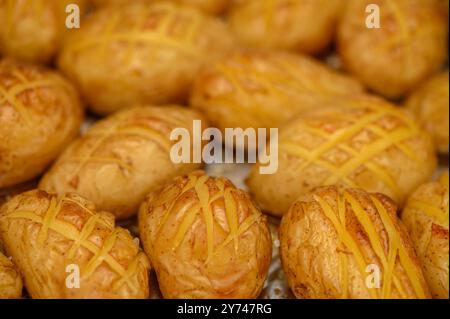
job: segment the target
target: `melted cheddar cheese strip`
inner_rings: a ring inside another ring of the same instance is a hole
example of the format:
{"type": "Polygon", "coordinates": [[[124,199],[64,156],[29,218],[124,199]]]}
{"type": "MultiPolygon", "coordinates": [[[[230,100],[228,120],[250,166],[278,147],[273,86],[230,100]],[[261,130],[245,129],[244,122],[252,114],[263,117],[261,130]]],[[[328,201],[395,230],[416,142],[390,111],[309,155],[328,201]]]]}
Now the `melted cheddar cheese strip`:
{"type": "Polygon", "coordinates": [[[156,233],[159,234],[164,231],[164,227],[166,226],[171,215],[175,213],[174,208],[177,202],[181,200],[184,195],[191,192],[195,193],[196,199],[185,212],[172,239],[172,250],[179,248],[182,242],[196,220],[201,217],[205,224],[207,253],[205,263],[208,263],[211,258],[219,251],[232,241],[236,253],[239,248],[239,236],[260,219],[260,214],[255,207],[250,207],[252,213],[245,220],[239,223],[239,216],[237,199],[234,197],[239,195],[233,193],[238,190],[231,184],[225,184],[222,179],[212,179],[207,175],[201,175],[189,174],[185,185],[180,189],[167,208],[157,229],[156,233]],[[214,202],[223,200],[225,215],[228,226],[229,232],[228,236],[219,244],[215,244],[215,226],[215,220],[212,206],[214,202]]]}
{"type": "Polygon", "coordinates": [[[408,297],[406,289],[396,270],[397,262],[401,266],[413,288],[415,295],[419,298],[427,298],[427,292],[417,267],[408,252],[394,222],[384,206],[376,196],[370,194],[370,199],[373,205],[371,209],[376,209],[376,214],[379,218],[384,228],[378,231],[375,222],[366,209],[362,207],[360,202],[348,190],[337,194],[335,210],[326,199],[314,193],[313,198],[319,205],[323,213],[332,224],[338,236],[337,250],[339,265],[338,273],[340,280],[342,298],[348,298],[349,275],[348,270],[349,262],[348,258],[353,258],[357,265],[362,280],[367,277],[366,268],[369,264],[379,264],[374,261],[369,261],[369,258],[358,239],[347,230],[347,220],[346,213],[354,215],[360,226],[368,238],[371,247],[382,268],[382,285],[378,288],[367,288],[368,293],[374,298],[382,298],[387,299],[393,297],[393,286],[401,299],[408,297]],[[380,235],[383,230],[388,234],[387,247],[380,235]]]}
{"type": "Polygon", "coordinates": [[[45,249],[45,245],[48,240],[50,231],[73,242],[65,258],[65,263],[71,263],[80,249],[88,250],[93,256],[83,264],[79,264],[81,277],[83,280],[87,280],[97,271],[103,262],[114,272],[118,275],[117,281],[114,282],[114,287],[119,288],[125,283],[129,288],[133,288],[132,277],[136,275],[138,269],[142,266],[148,267],[148,260],[140,253],[136,254],[129,262],[128,266],[122,265],[111,253],[117,242],[120,241],[120,245],[126,244],[131,245],[135,244],[131,239],[128,232],[122,228],[114,227],[114,223],[107,223],[104,219],[105,217],[99,213],[94,213],[77,201],[64,195],[62,196],[52,196],[49,200],[47,211],[41,214],[37,212],[25,210],[18,210],[11,212],[4,216],[5,219],[21,219],[39,226],[37,241],[38,245],[45,249]],[[82,225],[81,230],[74,224],[58,219],[58,215],[64,210],[64,205],[69,203],[77,205],[77,209],[87,214],[88,218],[82,225]],[[103,243],[100,247],[89,238],[98,227],[110,230],[109,234],[104,238],[103,243]]]}

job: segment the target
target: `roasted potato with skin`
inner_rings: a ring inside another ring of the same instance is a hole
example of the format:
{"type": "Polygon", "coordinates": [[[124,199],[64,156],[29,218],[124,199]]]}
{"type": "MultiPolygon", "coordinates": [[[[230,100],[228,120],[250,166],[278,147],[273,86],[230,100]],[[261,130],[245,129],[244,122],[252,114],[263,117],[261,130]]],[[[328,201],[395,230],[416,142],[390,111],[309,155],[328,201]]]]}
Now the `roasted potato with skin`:
{"type": "Polygon", "coordinates": [[[59,58],[59,66],[76,84],[94,112],[102,115],[109,114],[132,104],[161,104],[184,101],[188,96],[194,78],[201,67],[224,53],[231,48],[233,41],[224,23],[217,18],[205,15],[192,8],[165,3],[148,4],[137,3],[121,6],[105,6],[96,11],[83,22],[83,27],[72,34],[66,41],[59,58]]]}
{"type": "Polygon", "coordinates": [[[223,131],[228,127],[253,128],[271,128],[278,127],[297,113],[317,107],[320,100],[337,96],[362,93],[364,89],[357,81],[345,75],[337,73],[319,62],[308,57],[281,52],[258,52],[242,51],[229,54],[203,70],[198,77],[194,85],[191,96],[190,104],[205,113],[213,124],[223,131]]]}
{"type": "Polygon", "coordinates": [[[425,0],[421,1],[401,0],[394,1],[386,0],[348,0],[338,29],[338,50],[346,69],[360,78],[362,82],[374,91],[389,98],[399,98],[408,93],[443,65],[448,55],[448,18],[438,0],[425,0]],[[376,4],[380,9],[380,28],[367,28],[366,23],[370,17],[365,8],[371,4],[376,4]]]}
{"type": "Polygon", "coordinates": [[[343,4],[340,0],[235,0],[231,6],[228,19],[232,30],[241,43],[249,47],[267,49],[287,49],[312,54],[319,53],[328,47],[332,40],[337,21],[343,4]]]}
{"type": "Polygon", "coordinates": [[[422,265],[424,275],[434,298],[449,299],[449,183],[448,170],[438,181],[425,184],[421,186],[410,196],[402,213],[401,217],[408,230],[419,259],[422,265]]]}
{"type": "Polygon", "coordinates": [[[430,298],[430,294],[412,245],[406,232],[397,217],[397,207],[389,198],[381,194],[368,193],[359,189],[340,190],[334,186],[316,188],[312,193],[300,196],[283,218],[279,229],[281,261],[290,287],[297,298],[335,299],[339,298],[350,299],[386,298],[390,299],[407,298],[430,298]]]}
{"type": "Polygon", "coordinates": [[[139,232],[145,249],[156,272],[160,289],[165,298],[255,298],[261,293],[271,259],[272,242],[266,219],[244,191],[237,189],[228,179],[210,177],[198,171],[186,176],[179,177],[156,192],[150,194],[141,206],[139,213],[139,232]]]}
{"type": "Polygon", "coordinates": [[[418,120],[433,137],[437,150],[441,153],[448,154],[449,148],[449,72],[447,71],[435,76],[429,80],[410,96],[405,104],[416,116],[418,120]]]}
{"type": "Polygon", "coordinates": [[[10,259],[8,259],[0,250],[0,299],[17,299],[22,297],[22,286],[23,288],[22,280],[15,266],[10,259]]]}
{"type": "Polygon", "coordinates": [[[63,38],[70,30],[66,26],[66,20],[69,15],[66,11],[66,7],[70,4],[76,4],[80,10],[80,15],[85,11],[87,0],[0,0],[0,21],[2,21],[2,26],[0,29],[0,54],[30,62],[45,63],[50,62],[57,52],[63,38]]]}
{"type": "Polygon", "coordinates": [[[335,185],[358,188],[362,188],[368,191],[384,193],[402,205],[407,195],[432,176],[437,162],[432,142],[428,134],[418,126],[411,115],[378,98],[372,97],[355,97],[344,101],[348,107],[325,107],[302,115],[287,124],[280,131],[278,139],[278,171],[270,176],[259,173],[260,163],[254,166],[247,182],[253,195],[262,208],[277,216],[284,214],[297,197],[319,186],[335,185]]]}
{"type": "Polygon", "coordinates": [[[78,94],[70,83],[56,72],[49,69],[7,59],[2,59],[0,63],[0,188],[8,187],[31,179],[38,176],[59,154],[63,149],[78,133],[83,117],[83,109],[78,94]]]}
{"type": "Polygon", "coordinates": [[[139,247],[138,240],[133,238],[127,230],[115,226],[114,217],[110,213],[97,211],[93,203],[75,194],[55,195],[39,190],[34,190],[18,195],[1,207],[0,214],[0,234],[4,242],[6,252],[12,256],[24,279],[27,290],[32,298],[147,298],[149,294],[148,259],[139,247]]]}
{"type": "MultiPolygon", "coordinates": [[[[132,0],[135,2],[151,3],[154,2],[170,2],[194,7],[208,13],[217,14],[223,13],[226,9],[232,0],[132,0]]],[[[117,5],[118,4],[122,5],[131,2],[128,0],[92,0],[95,5],[98,6],[113,4],[117,5]]]]}
{"type": "Polygon", "coordinates": [[[136,213],[141,202],[150,191],[154,190],[177,175],[186,173],[201,167],[199,163],[186,163],[174,164],[170,155],[171,149],[175,142],[170,140],[170,134],[174,128],[187,128],[192,136],[193,120],[201,120],[206,127],[207,123],[200,114],[192,110],[177,106],[171,106],[153,107],[149,106],[132,108],[118,113],[96,123],[81,137],[72,143],[44,176],[39,184],[39,188],[52,192],[60,193],[75,192],[91,200],[101,209],[113,213],[117,218],[122,219],[130,217],[136,213]]]}

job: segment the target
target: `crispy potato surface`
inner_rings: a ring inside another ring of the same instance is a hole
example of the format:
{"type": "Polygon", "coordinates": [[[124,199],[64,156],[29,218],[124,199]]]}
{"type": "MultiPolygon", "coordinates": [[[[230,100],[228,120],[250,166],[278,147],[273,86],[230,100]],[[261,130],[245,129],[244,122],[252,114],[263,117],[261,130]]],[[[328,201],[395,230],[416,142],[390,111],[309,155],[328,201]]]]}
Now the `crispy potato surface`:
{"type": "Polygon", "coordinates": [[[336,186],[318,187],[311,193],[300,197],[291,207],[288,213],[283,217],[280,228],[280,249],[282,264],[291,289],[298,298],[342,298],[346,299],[389,298],[430,298],[430,294],[412,245],[406,232],[397,217],[397,207],[389,198],[381,194],[368,193],[359,189],[339,190],[336,186]]]}
{"type": "Polygon", "coordinates": [[[425,184],[421,186],[410,196],[402,213],[402,220],[406,226],[422,265],[424,274],[434,298],[448,299],[449,295],[449,182],[448,171],[441,176],[438,181],[425,184]]]}
{"type": "Polygon", "coordinates": [[[306,193],[319,186],[337,185],[364,189],[368,191],[384,193],[401,205],[409,194],[422,183],[431,178],[437,162],[431,137],[417,124],[411,115],[378,98],[370,97],[358,97],[344,100],[347,107],[338,108],[332,107],[320,108],[297,117],[280,130],[278,141],[278,170],[273,174],[263,174],[259,172],[260,164],[255,165],[247,182],[253,195],[263,208],[278,217],[285,213],[298,196],[306,193]]]}
{"type": "Polygon", "coordinates": [[[53,195],[40,190],[34,190],[15,196],[0,209],[0,233],[7,253],[12,256],[23,277],[28,292],[32,298],[147,298],[149,294],[148,259],[139,247],[138,240],[134,239],[127,230],[115,226],[114,217],[110,213],[97,211],[93,203],[75,194],[53,195]]]}
{"type": "Polygon", "coordinates": [[[62,151],[67,144],[77,136],[83,117],[83,109],[78,94],[70,83],[55,71],[45,68],[4,58],[0,63],[0,188],[16,185],[36,177],[43,172],[62,151]]]}
{"type": "Polygon", "coordinates": [[[157,274],[159,285],[164,298],[257,298],[262,289],[271,259],[272,242],[266,219],[244,191],[237,189],[228,179],[209,177],[200,171],[179,177],[156,192],[152,193],[142,205],[139,214],[139,223],[140,235],[145,249],[157,274]]]}

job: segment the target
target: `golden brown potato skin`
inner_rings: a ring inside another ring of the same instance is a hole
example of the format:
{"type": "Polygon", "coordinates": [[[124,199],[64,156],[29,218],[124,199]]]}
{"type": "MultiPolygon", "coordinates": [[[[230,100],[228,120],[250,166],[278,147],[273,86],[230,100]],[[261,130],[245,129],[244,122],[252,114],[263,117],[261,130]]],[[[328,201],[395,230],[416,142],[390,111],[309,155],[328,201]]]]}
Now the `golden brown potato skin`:
{"type": "Polygon", "coordinates": [[[394,1],[386,0],[348,0],[338,30],[338,50],[345,66],[349,71],[357,76],[370,88],[376,92],[390,98],[398,98],[408,93],[440,67],[448,56],[448,19],[438,0],[425,0],[421,1],[401,0],[394,1]],[[366,5],[375,4],[380,7],[380,29],[366,28],[366,18],[370,15],[366,11],[366,5]]]}
{"type": "Polygon", "coordinates": [[[13,263],[4,255],[0,251],[0,299],[17,299],[22,297],[22,288],[23,286],[21,277],[13,263]]]}
{"type": "Polygon", "coordinates": [[[421,129],[409,114],[380,99],[369,97],[360,97],[344,100],[348,107],[337,108],[329,107],[310,112],[296,118],[279,131],[278,169],[276,173],[269,175],[259,174],[259,163],[254,166],[248,181],[251,192],[262,208],[277,216],[281,216],[299,196],[318,186],[335,184],[356,188],[362,188],[368,191],[384,193],[401,205],[409,194],[417,187],[431,177],[436,167],[436,157],[431,139],[425,131],[421,129]]]}
{"type": "Polygon", "coordinates": [[[99,208],[110,212],[120,219],[128,218],[137,213],[139,205],[148,193],[179,174],[184,174],[199,168],[202,164],[190,163],[173,164],[170,155],[171,147],[177,141],[170,141],[170,134],[174,128],[187,128],[192,133],[192,122],[196,119],[202,120],[203,125],[207,126],[206,122],[201,115],[192,110],[177,106],[149,107],[134,107],[118,113],[96,123],[81,137],[72,143],[44,176],[40,182],[39,188],[52,192],[60,193],[75,192],[93,201],[99,208]]]}
{"type": "Polygon", "coordinates": [[[70,141],[77,135],[83,116],[83,109],[78,94],[70,83],[57,73],[48,69],[7,59],[0,60],[0,188],[11,186],[31,179],[39,175],[57,156],[70,141]]]}
{"type": "Polygon", "coordinates": [[[229,22],[232,30],[241,43],[250,47],[266,49],[287,49],[312,54],[319,53],[329,46],[332,40],[338,17],[341,10],[341,0],[336,0],[236,0],[230,8],[229,17],[229,22]]]}
{"type": "MultiPolygon", "coordinates": [[[[223,13],[226,9],[232,0],[133,0],[133,2],[151,3],[154,2],[171,2],[183,5],[191,6],[201,10],[208,13],[217,14],[223,13]]],[[[91,0],[96,6],[100,6],[110,4],[118,5],[122,5],[130,2],[130,0],[91,0]]]]}
{"type": "Polygon", "coordinates": [[[166,3],[146,4],[136,3],[122,6],[105,6],[96,11],[83,22],[83,27],[72,34],[63,47],[59,60],[59,66],[78,86],[94,112],[104,115],[134,104],[162,104],[182,101],[186,99],[194,78],[202,66],[227,51],[231,46],[233,41],[224,23],[217,18],[204,15],[194,9],[166,3]]]}
{"type": "Polygon", "coordinates": [[[447,71],[435,76],[429,80],[410,96],[405,105],[417,116],[418,120],[433,137],[435,145],[440,153],[448,154],[449,148],[449,72],[447,71]]]}
{"type": "Polygon", "coordinates": [[[147,258],[128,231],[115,225],[114,218],[110,213],[97,211],[93,203],[75,194],[53,195],[40,190],[34,190],[17,195],[0,209],[0,234],[3,239],[6,252],[12,256],[24,279],[27,290],[33,298],[147,298],[149,294],[148,278],[149,264],[147,258]],[[67,284],[69,272],[67,267],[71,265],[79,266],[80,288],[70,288],[67,284]]]}
{"type": "Polygon", "coordinates": [[[449,191],[448,170],[438,181],[425,184],[421,186],[410,196],[402,213],[402,220],[406,226],[420,261],[422,265],[423,271],[431,292],[434,298],[449,299],[449,191]]]}
{"type": "Polygon", "coordinates": [[[68,15],[65,10],[68,4],[77,4],[80,9],[80,14],[85,10],[87,0],[0,0],[0,21],[2,21],[2,26],[0,29],[0,52],[4,55],[31,62],[44,63],[50,62],[57,52],[63,37],[68,31],[65,22],[68,15]]]}
{"type": "Polygon", "coordinates": [[[359,189],[338,190],[336,186],[318,187],[310,194],[301,196],[291,207],[288,213],[283,218],[279,229],[280,239],[280,253],[283,267],[291,289],[297,298],[337,299],[384,298],[394,299],[401,298],[427,298],[431,297],[416,256],[407,234],[396,216],[397,207],[389,198],[381,194],[371,194],[359,189]],[[374,274],[374,269],[379,269],[379,289],[374,286],[376,279],[368,276],[374,274]],[[367,266],[377,267],[372,269],[367,266]]]}
{"type": "Polygon", "coordinates": [[[202,71],[195,82],[191,96],[190,104],[205,113],[213,125],[223,130],[231,127],[250,128],[269,128],[278,127],[297,113],[316,107],[321,99],[344,95],[362,93],[364,88],[355,80],[332,70],[317,61],[305,56],[273,51],[268,52],[242,51],[229,54],[202,71]]]}
{"type": "Polygon", "coordinates": [[[179,177],[158,191],[151,194],[141,206],[139,214],[139,227],[141,240],[158,277],[159,286],[165,298],[256,298],[262,290],[271,259],[272,242],[266,219],[244,191],[237,189],[228,179],[208,177],[201,170],[186,176],[179,177]]]}

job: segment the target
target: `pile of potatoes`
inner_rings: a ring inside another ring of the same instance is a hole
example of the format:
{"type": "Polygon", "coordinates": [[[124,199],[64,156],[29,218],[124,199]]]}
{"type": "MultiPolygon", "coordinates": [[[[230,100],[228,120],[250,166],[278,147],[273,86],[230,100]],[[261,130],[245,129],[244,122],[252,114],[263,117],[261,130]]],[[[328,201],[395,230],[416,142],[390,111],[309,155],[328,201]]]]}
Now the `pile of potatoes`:
{"type": "Polygon", "coordinates": [[[0,0],[0,221],[0,298],[151,298],[150,271],[154,271],[163,298],[258,298],[265,287],[272,256],[280,256],[285,278],[295,298],[449,298],[449,194],[448,171],[449,131],[448,1],[434,0],[315,0],[71,0],[0,0]],[[205,174],[203,163],[175,163],[171,160],[172,130],[183,128],[192,133],[194,120],[223,132],[228,128],[259,129],[279,128],[279,134],[266,142],[278,144],[278,171],[263,175],[255,162],[246,180],[248,191],[237,188],[228,178],[205,174]],[[67,18],[80,14],[80,28],[67,28],[67,18]],[[279,241],[272,237],[268,215],[278,229],[279,241]],[[133,232],[120,226],[126,220],[137,226],[133,232]],[[368,22],[379,12],[379,26],[369,26],[368,22]]]}

